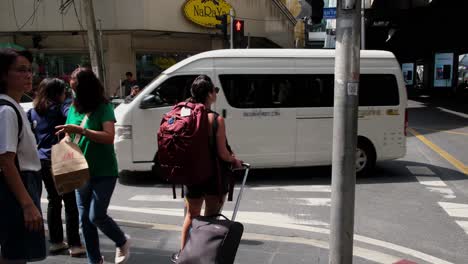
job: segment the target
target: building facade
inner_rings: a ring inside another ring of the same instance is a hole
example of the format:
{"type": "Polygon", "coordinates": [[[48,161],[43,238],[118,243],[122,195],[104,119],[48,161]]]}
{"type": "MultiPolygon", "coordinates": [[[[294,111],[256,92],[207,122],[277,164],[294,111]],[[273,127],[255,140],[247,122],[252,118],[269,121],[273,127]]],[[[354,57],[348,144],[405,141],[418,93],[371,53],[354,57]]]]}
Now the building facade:
{"type": "MultiPolygon", "coordinates": [[[[125,78],[125,72],[132,71],[141,85],[145,85],[163,71],[175,63],[189,56],[204,51],[226,47],[226,43],[219,29],[214,28],[214,16],[228,13],[231,7],[234,11],[236,17],[245,20],[245,37],[250,36],[248,43],[250,48],[265,48],[276,47],[291,48],[295,46],[294,30],[296,21],[283,0],[101,0],[95,0],[93,4],[100,43],[102,44],[106,89],[110,95],[119,85],[119,80],[125,78]]],[[[39,1],[23,0],[0,1],[0,43],[14,43],[29,49],[33,52],[35,60],[33,65],[37,74],[37,80],[46,77],[59,77],[66,80],[77,65],[90,65],[86,27],[86,20],[82,0],[43,0],[39,1]]]]}

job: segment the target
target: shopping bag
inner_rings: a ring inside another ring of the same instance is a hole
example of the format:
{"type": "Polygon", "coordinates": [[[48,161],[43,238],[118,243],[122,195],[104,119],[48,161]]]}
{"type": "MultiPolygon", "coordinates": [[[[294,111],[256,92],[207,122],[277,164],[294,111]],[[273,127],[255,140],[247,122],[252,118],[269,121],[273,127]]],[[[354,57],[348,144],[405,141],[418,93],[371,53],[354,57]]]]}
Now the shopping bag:
{"type": "Polygon", "coordinates": [[[73,142],[63,140],[52,147],[52,173],[57,192],[60,194],[68,193],[84,185],[90,179],[88,164],[81,150],[77,144],[73,142]]]}
{"type": "MultiPolygon", "coordinates": [[[[59,194],[69,193],[82,186],[90,179],[88,164],[84,155],[78,145],[81,135],[77,134],[73,142],[69,140],[62,140],[58,143],[52,146],[51,161],[52,173],[56,189],[59,194]]],[[[80,126],[83,128],[88,118],[86,114],[80,126]]]]}

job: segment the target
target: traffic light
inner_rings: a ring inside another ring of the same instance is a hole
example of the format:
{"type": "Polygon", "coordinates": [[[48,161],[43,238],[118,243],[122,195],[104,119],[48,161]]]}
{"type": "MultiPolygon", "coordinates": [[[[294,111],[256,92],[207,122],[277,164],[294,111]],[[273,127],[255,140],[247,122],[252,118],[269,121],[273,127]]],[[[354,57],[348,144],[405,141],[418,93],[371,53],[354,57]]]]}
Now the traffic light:
{"type": "Polygon", "coordinates": [[[228,39],[227,38],[227,30],[228,22],[227,17],[229,17],[225,14],[223,15],[215,16],[216,20],[220,21],[220,23],[215,25],[216,28],[221,30],[223,34],[224,38],[228,39]]]}
{"type": "Polygon", "coordinates": [[[235,48],[244,46],[243,45],[244,39],[244,20],[236,19],[234,19],[233,22],[233,38],[234,46],[235,48]]]}
{"type": "Polygon", "coordinates": [[[312,24],[320,24],[322,20],[323,16],[324,1],[322,0],[306,0],[306,1],[311,7],[311,13],[310,18],[312,22],[312,24]]]}

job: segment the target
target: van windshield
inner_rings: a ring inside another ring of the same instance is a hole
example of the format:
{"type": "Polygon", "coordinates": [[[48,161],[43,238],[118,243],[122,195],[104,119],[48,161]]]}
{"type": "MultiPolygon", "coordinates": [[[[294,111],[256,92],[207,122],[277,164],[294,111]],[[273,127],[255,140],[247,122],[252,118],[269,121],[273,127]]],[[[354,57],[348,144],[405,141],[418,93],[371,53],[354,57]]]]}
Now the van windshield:
{"type": "Polygon", "coordinates": [[[133,99],[137,97],[143,90],[148,89],[157,90],[157,87],[156,89],[152,88],[154,87],[156,82],[157,82],[165,76],[166,75],[162,73],[155,78],[147,85],[143,88],[140,87],[140,91],[135,95],[130,95],[123,99],[114,99],[113,98],[113,103],[117,105],[121,103],[127,104],[133,101],[133,99]],[[116,102],[118,103],[114,103],[114,102],[116,102]]]}

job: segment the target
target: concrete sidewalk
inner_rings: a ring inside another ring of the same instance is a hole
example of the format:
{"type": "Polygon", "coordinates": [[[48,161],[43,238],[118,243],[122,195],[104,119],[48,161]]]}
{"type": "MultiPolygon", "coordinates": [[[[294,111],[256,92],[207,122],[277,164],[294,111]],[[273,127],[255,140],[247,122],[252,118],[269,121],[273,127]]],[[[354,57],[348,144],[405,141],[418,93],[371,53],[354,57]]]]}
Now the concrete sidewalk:
{"type": "MultiPolygon", "coordinates": [[[[315,246],[302,242],[296,242],[304,239],[294,237],[290,237],[288,242],[276,240],[274,236],[248,233],[244,233],[237,255],[235,263],[262,264],[294,264],[298,263],[317,264],[328,264],[328,250],[326,246],[328,242],[324,241],[321,247],[321,241],[316,240],[319,246],[315,246]]],[[[180,241],[180,232],[178,226],[164,225],[159,225],[156,226],[118,221],[119,225],[123,228],[125,232],[131,236],[131,257],[128,263],[136,263],[147,264],[152,263],[171,264],[170,255],[178,250],[180,241]]],[[[70,258],[65,250],[62,254],[50,256],[45,260],[37,263],[59,264],[66,263],[72,264],[87,263],[85,257],[79,258],[70,258]]],[[[101,251],[105,259],[105,263],[114,263],[115,246],[108,238],[101,234],[100,239],[101,251]]],[[[358,257],[354,257],[353,263],[359,264],[370,263],[396,263],[395,259],[390,262],[382,261],[373,261],[358,257]]]]}

